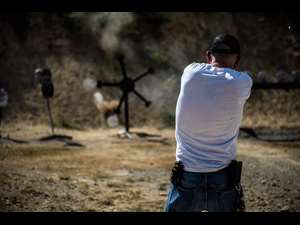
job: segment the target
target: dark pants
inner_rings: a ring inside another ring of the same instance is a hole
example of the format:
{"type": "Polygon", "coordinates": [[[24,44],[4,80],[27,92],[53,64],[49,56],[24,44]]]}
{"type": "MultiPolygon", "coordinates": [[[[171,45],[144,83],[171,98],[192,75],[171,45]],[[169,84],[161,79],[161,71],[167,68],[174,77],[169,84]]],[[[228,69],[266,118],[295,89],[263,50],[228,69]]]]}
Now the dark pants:
{"type": "Polygon", "coordinates": [[[167,212],[201,212],[205,211],[212,212],[234,212],[234,204],[236,197],[236,193],[233,188],[230,184],[226,174],[224,171],[213,173],[198,173],[184,172],[182,180],[180,185],[175,185],[171,184],[170,192],[169,193],[165,210],[167,212]]]}

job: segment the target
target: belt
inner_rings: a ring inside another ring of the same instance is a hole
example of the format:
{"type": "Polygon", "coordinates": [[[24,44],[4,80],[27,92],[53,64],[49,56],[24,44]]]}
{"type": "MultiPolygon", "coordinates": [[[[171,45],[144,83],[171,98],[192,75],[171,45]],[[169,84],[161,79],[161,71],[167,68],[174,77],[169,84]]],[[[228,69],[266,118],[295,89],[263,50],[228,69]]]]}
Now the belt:
{"type": "Polygon", "coordinates": [[[196,172],[184,171],[184,173],[191,174],[198,174],[209,175],[226,174],[228,172],[229,166],[228,166],[223,169],[213,172],[196,172]]]}

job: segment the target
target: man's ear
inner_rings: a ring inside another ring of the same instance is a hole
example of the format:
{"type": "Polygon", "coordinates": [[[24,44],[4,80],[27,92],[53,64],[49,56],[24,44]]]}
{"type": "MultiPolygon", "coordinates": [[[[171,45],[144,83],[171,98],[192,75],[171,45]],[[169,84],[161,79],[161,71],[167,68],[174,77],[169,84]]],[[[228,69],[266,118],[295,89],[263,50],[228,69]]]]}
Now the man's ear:
{"type": "Polygon", "coordinates": [[[207,51],[206,54],[207,63],[210,64],[212,63],[212,53],[209,51],[207,51]]]}
{"type": "Polygon", "coordinates": [[[235,61],[234,69],[238,68],[238,67],[240,63],[240,59],[241,59],[239,54],[236,58],[236,63],[235,61]]]}

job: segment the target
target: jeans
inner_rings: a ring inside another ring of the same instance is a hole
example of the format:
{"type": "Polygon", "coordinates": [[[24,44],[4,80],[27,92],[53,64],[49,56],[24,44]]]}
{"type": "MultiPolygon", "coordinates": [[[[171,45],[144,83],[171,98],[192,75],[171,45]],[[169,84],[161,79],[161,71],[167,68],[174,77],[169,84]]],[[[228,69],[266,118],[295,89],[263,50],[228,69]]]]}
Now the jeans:
{"type": "Polygon", "coordinates": [[[234,205],[236,198],[236,193],[233,187],[229,183],[227,176],[225,172],[220,171],[215,173],[199,173],[183,172],[183,177],[181,181],[180,185],[171,184],[171,186],[166,205],[165,210],[167,212],[235,212],[234,205]]]}

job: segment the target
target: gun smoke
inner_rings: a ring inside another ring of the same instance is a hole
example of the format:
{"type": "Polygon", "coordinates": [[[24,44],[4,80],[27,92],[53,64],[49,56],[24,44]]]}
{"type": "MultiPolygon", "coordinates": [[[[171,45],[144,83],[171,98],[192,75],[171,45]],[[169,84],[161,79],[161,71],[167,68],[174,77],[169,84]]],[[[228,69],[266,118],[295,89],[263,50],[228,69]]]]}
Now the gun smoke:
{"type": "Polygon", "coordinates": [[[85,78],[87,79],[84,79],[83,83],[83,87],[85,91],[92,91],[96,90],[97,86],[97,81],[93,79],[89,78],[85,78]]]}
{"type": "Polygon", "coordinates": [[[117,51],[121,50],[126,51],[126,55],[133,54],[129,47],[125,42],[120,40],[120,34],[124,27],[134,21],[134,17],[132,13],[128,12],[99,12],[95,13],[89,15],[87,21],[88,25],[93,33],[99,38],[99,44],[102,49],[106,51],[106,53],[114,55],[117,51]]]}

